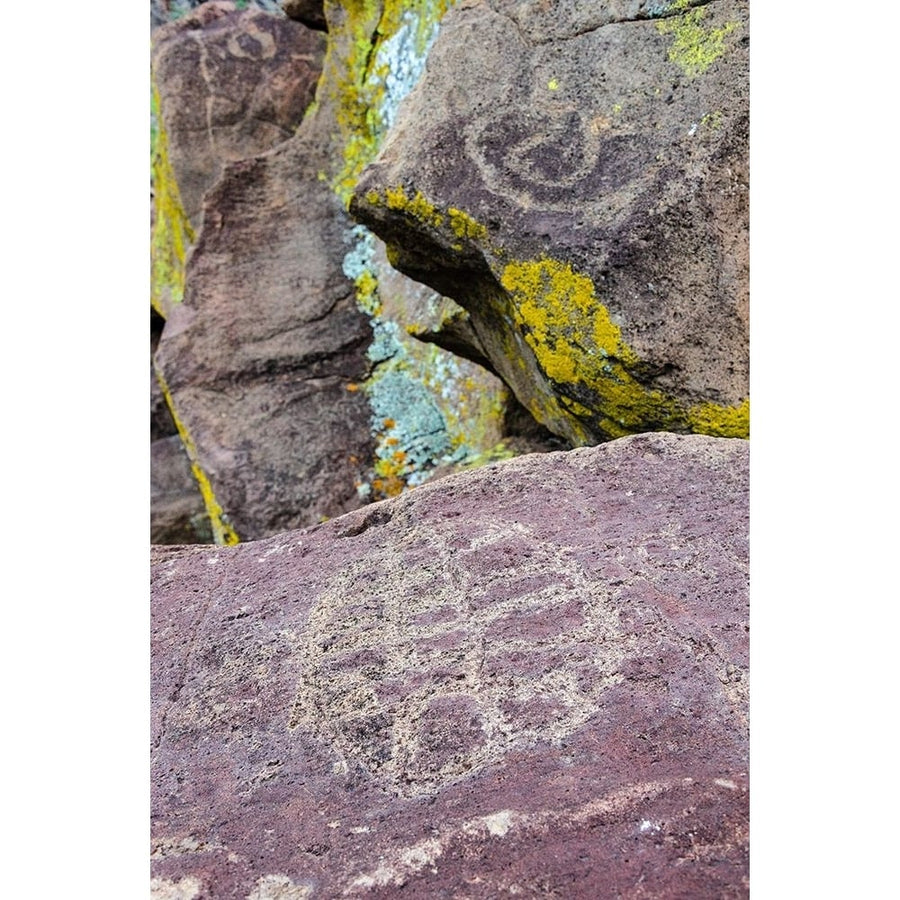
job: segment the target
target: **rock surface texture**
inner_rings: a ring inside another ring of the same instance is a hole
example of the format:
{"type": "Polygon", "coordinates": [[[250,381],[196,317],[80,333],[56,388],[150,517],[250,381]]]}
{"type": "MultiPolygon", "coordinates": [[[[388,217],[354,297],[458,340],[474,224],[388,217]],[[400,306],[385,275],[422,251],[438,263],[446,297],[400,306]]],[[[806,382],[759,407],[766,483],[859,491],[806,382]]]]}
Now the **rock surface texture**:
{"type": "Polygon", "coordinates": [[[154,82],[160,97],[160,113],[168,141],[168,153],[185,212],[194,230],[200,226],[204,193],[217,181],[225,164],[265,152],[293,135],[314,95],[325,51],[325,37],[289,19],[254,9],[239,10],[234,2],[209,2],[154,33],[152,60],[154,82]]]}
{"type": "Polygon", "coordinates": [[[173,435],[151,441],[150,516],[150,544],[178,544],[213,543],[213,537],[208,515],[202,498],[192,473],[190,461],[179,436],[173,435]]]}
{"type": "Polygon", "coordinates": [[[742,440],[646,433],[566,453],[530,455],[446,479],[313,528],[231,548],[156,548],[153,553],[152,868],[154,897],[247,898],[411,897],[734,898],[748,896],[747,691],[748,444],[742,440]]]}
{"type": "MultiPolygon", "coordinates": [[[[443,464],[461,462],[498,444],[506,391],[500,381],[481,367],[409,336],[397,315],[425,330],[439,328],[440,296],[391,269],[373,236],[351,220],[344,205],[363,165],[373,157],[388,126],[390,103],[410,87],[447,2],[425,2],[326,3],[330,40],[315,104],[293,137],[263,155],[228,164],[213,188],[206,192],[202,224],[187,263],[183,300],[166,306],[167,320],[155,358],[161,383],[198,476],[217,542],[228,544],[314,524],[416,483],[443,464]]],[[[185,238],[165,246],[181,246],[195,238],[182,222],[185,238]]],[[[281,25],[306,31],[304,26],[281,17],[281,25]]]]}
{"type": "Polygon", "coordinates": [[[748,433],[748,17],[746,0],[673,0],[546,3],[542,0],[470,0],[449,11],[429,56],[426,73],[402,107],[387,141],[356,187],[350,211],[388,243],[390,261],[402,271],[455,299],[467,310],[481,351],[537,420],[578,446],[639,431],[659,430],[745,437],[748,433]]]}

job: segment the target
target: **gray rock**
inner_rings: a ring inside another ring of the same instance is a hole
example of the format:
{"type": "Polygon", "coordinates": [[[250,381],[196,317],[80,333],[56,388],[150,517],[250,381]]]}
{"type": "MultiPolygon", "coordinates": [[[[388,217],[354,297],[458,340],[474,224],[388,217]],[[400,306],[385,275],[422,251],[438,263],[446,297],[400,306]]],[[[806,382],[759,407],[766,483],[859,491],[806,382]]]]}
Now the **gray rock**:
{"type": "Polygon", "coordinates": [[[152,544],[180,544],[213,543],[212,529],[202,496],[192,473],[190,462],[180,438],[177,434],[151,441],[150,539],[152,544]]]}
{"type": "Polygon", "coordinates": [[[643,430],[695,431],[725,436],[746,436],[748,429],[748,21],[746,0],[600,3],[484,0],[464,3],[449,12],[430,55],[426,74],[402,107],[388,139],[357,185],[350,211],[388,243],[392,262],[402,271],[456,300],[468,311],[474,332],[473,352],[483,352],[523,404],[551,430],[580,445],[643,430]]]}
{"type": "Polygon", "coordinates": [[[152,568],[152,872],[156,894],[188,888],[199,898],[393,896],[493,898],[503,896],[739,898],[748,896],[747,690],[748,640],[748,446],[746,441],[649,433],[567,453],[531,455],[448,478],[310,529],[232,548],[154,548],[152,568]]]}

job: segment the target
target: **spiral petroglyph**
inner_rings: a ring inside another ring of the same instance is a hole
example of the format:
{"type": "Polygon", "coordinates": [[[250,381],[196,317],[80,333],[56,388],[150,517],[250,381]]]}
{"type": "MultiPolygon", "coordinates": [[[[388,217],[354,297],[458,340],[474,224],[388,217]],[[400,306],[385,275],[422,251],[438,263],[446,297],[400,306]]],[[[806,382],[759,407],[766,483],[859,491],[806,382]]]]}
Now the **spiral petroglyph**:
{"type": "Polygon", "coordinates": [[[309,635],[318,636],[300,650],[305,664],[290,723],[318,733],[343,757],[336,767],[348,771],[357,765],[386,780],[399,796],[426,794],[500,760],[509,751],[567,737],[597,711],[602,692],[623,679],[617,670],[632,642],[621,634],[605,588],[590,580],[565,548],[537,541],[529,529],[516,523],[486,524],[463,547],[436,537],[387,548],[346,568],[327,585],[310,617],[309,635]]]}
{"type": "Polygon", "coordinates": [[[597,113],[586,114],[582,109],[551,109],[537,111],[513,111],[497,117],[477,119],[466,133],[466,149],[485,183],[509,198],[525,204],[538,203],[545,209],[571,209],[573,200],[595,201],[599,196],[614,192],[640,178],[652,158],[647,142],[635,133],[612,133],[608,119],[597,113]]]}

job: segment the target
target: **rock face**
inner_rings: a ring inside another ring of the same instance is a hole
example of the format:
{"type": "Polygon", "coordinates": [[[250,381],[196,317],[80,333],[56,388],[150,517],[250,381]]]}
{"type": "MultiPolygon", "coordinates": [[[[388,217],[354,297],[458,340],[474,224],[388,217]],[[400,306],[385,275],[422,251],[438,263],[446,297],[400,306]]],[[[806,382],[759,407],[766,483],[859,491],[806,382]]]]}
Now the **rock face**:
{"type": "Polygon", "coordinates": [[[213,543],[213,537],[207,512],[191,470],[191,465],[179,436],[173,435],[151,442],[151,508],[150,539],[152,544],[174,544],[213,543]]]}
{"type": "MultiPolygon", "coordinates": [[[[403,324],[438,330],[440,296],[391,270],[372,235],[350,219],[344,206],[364,164],[375,155],[398,97],[409,88],[447,2],[328,4],[330,46],[315,106],[294,136],[264,155],[229,164],[205,198],[203,222],[187,264],[183,302],[168,303],[166,324],[155,359],[165,393],[198,476],[218,543],[234,543],[316,523],[417,483],[443,464],[462,462],[499,442],[506,394],[501,382],[478,366],[410,337],[403,324]]],[[[195,237],[183,221],[181,247],[195,237]]]]}
{"type": "Polygon", "coordinates": [[[153,561],[152,848],[153,897],[227,898],[375,896],[496,898],[502,896],[734,898],[748,896],[747,707],[747,445],[746,441],[649,433],[567,453],[531,455],[439,481],[308,530],[231,548],[156,548],[153,561]]]}
{"type": "Polygon", "coordinates": [[[249,8],[240,11],[233,2],[209,2],[155,33],[152,57],[154,80],[160,96],[160,113],[168,141],[168,152],[185,213],[195,230],[199,227],[204,195],[219,177],[225,164],[261,154],[293,135],[312,99],[321,70],[325,47],[324,36],[281,16],[249,8]]]}
{"type": "Polygon", "coordinates": [[[380,154],[357,184],[350,211],[387,242],[393,265],[458,301],[469,312],[478,352],[483,351],[522,403],[547,427],[578,445],[648,429],[745,437],[748,432],[748,20],[746,0],[645,2],[547,3],[540,0],[480,0],[450,10],[428,60],[426,74],[406,101],[380,154]]]}
{"type": "Polygon", "coordinates": [[[163,320],[151,310],[151,351],[150,396],[151,400],[150,431],[150,535],[152,544],[213,543],[213,538],[209,518],[203,499],[192,473],[190,461],[186,453],[152,367],[152,357],[157,345],[163,320]]]}
{"type": "Polygon", "coordinates": [[[363,395],[347,388],[364,378],[369,366],[365,353],[372,336],[367,319],[356,307],[354,286],[341,275],[342,233],[335,219],[335,200],[328,187],[314,178],[319,156],[310,148],[279,160],[293,167],[292,189],[286,193],[286,180],[272,177],[272,164],[262,157],[229,167],[207,202],[205,224],[189,262],[186,301],[172,309],[155,360],[183,430],[215,495],[206,505],[220,511],[214,524],[219,542],[252,538],[316,522],[360,505],[356,487],[372,454],[368,406],[363,395]]]}

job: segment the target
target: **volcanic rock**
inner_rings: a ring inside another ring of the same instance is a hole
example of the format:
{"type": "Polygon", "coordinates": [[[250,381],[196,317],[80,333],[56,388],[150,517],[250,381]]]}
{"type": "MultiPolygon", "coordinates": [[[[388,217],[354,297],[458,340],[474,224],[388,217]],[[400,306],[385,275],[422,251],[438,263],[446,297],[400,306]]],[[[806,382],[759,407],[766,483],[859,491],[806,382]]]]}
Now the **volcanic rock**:
{"type": "Polygon", "coordinates": [[[151,507],[150,538],[152,544],[174,544],[213,543],[213,536],[211,526],[201,493],[193,476],[189,459],[179,436],[174,435],[151,441],[151,507]]]}
{"type": "Polygon", "coordinates": [[[572,452],[529,455],[454,476],[309,529],[231,548],[154,548],[152,568],[152,895],[201,898],[398,896],[492,898],[501,896],[742,898],[748,895],[747,585],[748,445],[743,440],[647,433],[572,452]]]}
{"type": "Polygon", "coordinates": [[[457,301],[467,310],[477,339],[472,352],[483,352],[523,404],[546,426],[579,446],[647,429],[746,437],[748,430],[748,16],[746,0],[578,3],[537,0],[483,0],[457,5],[446,16],[423,78],[401,107],[391,133],[355,188],[350,211],[387,242],[393,265],[457,301]]]}
{"type": "Polygon", "coordinates": [[[287,17],[302,22],[310,27],[326,31],[327,25],[324,10],[324,0],[282,0],[281,7],[287,17]]]}
{"type": "Polygon", "coordinates": [[[206,193],[202,225],[187,264],[183,302],[168,304],[168,317],[154,361],[199,478],[218,543],[249,540],[316,523],[416,483],[444,462],[455,463],[490,448],[500,440],[505,391],[500,381],[473,364],[413,339],[403,326],[437,327],[428,311],[441,300],[434,292],[396,273],[379,255],[374,237],[350,219],[344,204],[364,161],[374,155],[387,120],[372,98],[386,98],[415,68],[444,4],[439,0],[422,8],[411,4],[391,26],[409,38],[399,51],[387,24],[386,3],[351,6],[328,3],[330,47],[315,107],[293,137],[264,155],[228,164],[215,186],[206,193]]]}
{"type": "Polygon", "coordinates": [[[248,8],[240,11],[233,2],[209,2],[154,33],[152,60],[155,86],[159,90],[161,119],[168,139],[168,151],[184,210],[194,229],[199,226],[204,194],[215,183],[226,163],[258,155],[293,135],[314,95],[326,44],[322,35],[282,16],[248,8]]]}

